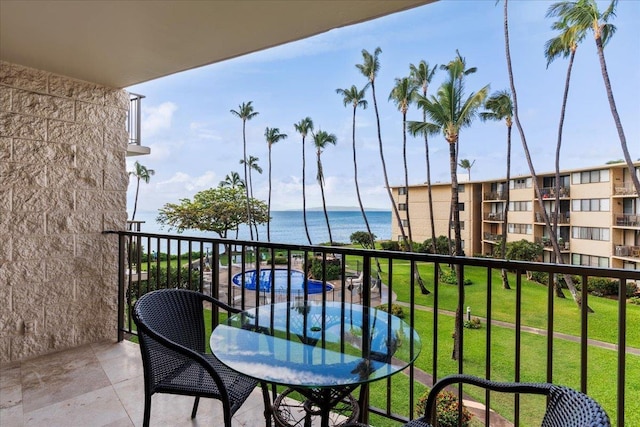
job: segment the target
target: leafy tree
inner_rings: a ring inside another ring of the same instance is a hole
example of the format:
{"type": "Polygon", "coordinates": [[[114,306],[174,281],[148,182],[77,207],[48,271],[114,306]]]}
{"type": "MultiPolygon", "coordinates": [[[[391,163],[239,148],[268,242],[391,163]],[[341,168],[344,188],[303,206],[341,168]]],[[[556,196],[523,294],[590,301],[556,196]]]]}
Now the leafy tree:
{"type": "Polygon", "coordinates": [[[305,174],[306,176],[305,167],[305,141],[306,137],[309,132],[313,132],[314,127],[312,119],[309,117],[307,117],[294,124],[294,127],[298,133],[300,133],[302,137],[302,184],[303,206],[303,219],[306,235],[310,246],[312,243],[309,232],[308,227],[306,212],[306,195],[305,174]]]}
{"type": "Polygon", "coordinates": [[[321,159],[321,155],[329,143],[330,144],[335,145],[337,141],[337,137],[333,134],[331,134],[321,130],[313,135],[314,145],[316,149],[317,159],[317,174],[316,178],[320,186],[324,213],[329,235],[329,243],[333,245],[333,242],[329,220],[326,205],[324,190],[324,174],[321,159]]]}
{"type": "MultiPolygon", "coordinates": [[[[426,98],[427,96],[429,86],[437,69],[437,65],[430,67],[423,59],[418,65],[410,64],[410,75],[416,85],[422,88],[422,96],[426,98]]],[[[423,132],[425,147],[425,153],[427,180],[428,203],[432,242],[435,245],[435,224],[433,208],[433,201],[431,183],[430,161],[428,137],[428,132],[423,132]]],[[[426,122],[426,111],[423,110],[423,122],[426,122]]],[[[433,245],[433,252],[436,253],[436,249],[433,245]]]]}
{"type": "Polygon", "coordinates": [[[270,242],[270,213],[271,205],[272,179],[272,160],[271,153],[272,145],[279,141],[287,138],[287,134],[281,133],[280,132],[279,128],[271,128],[267,127],[265,130],[265,136],[268,147],[268,183],[269,187],[268,191],[267,214],[268,214],[267,229],[267,241],[270,242]]]}
{"type": "Polygon", "coordinates": [[[233,171],[229,174],[227,174],[224,180],[219,182],[219,186],[222,187],[240,188],[245,189],[245,184],[236,171],[233,171]]]}
{"type": "Polygon", "coordinates": [[[446,255],[450,254],[453,248],[452,249],[453,242],[446,236],[442,235],[434,239],[427,239],[423,244],[423,250],[427,253],[446,255]]]}
{"type": "Polygon", "coordinates": [[[604,11],[600,11],[595,0],[565,0],[554,4],[548,9],[547,16],[559,17],[570,28],[579,35],[589,31],[593,32],[602,75],[610,108],[620,140],[621,146],[636,191],[640,196],[640,180],[636,174],[634,165],[629,153],[625,135],[615,102],[609,77],[604,52],[604,48],[616,31],[616,27],[608,21],[615,16],[615,9],[617,5],[617,0],[612,0],[609,5],[604,11]]]}
{"type": "MultiPolygon", "coordinates": [[[[504,90],[496,92],[489,97],[485,103],[485,111],[480,113],[481,120],[485,121],[489,120],[496,121],[505,121],[507,129],[506,178],[506,198],[504,204],[502,230],[502,241],[506,241],[507,237],[508,217],[510,198],[509,184],[510,180],[511,150],[511,137],[512,127],[513,105],[509,91],[504,90]]],[[[505,269],[501,269],[501,275],[504,289],[510,289],[507,273],[505,269]]],[[[502,245],[502,250],[499,256],[504,260],[506,247],[502,245]]]]}
{"type": "Polygon", "coordinates": [[[149,169],[136,161],[134,164],[135,170],[129,172],[129,175],[136,177],[137,181],[136,186],[136,190],[134,202],[134,208],[131,219],[133,221],[135,218],[137,207],[138,198],[140,183],[141,180],[145,182],[145,183],[149,183],[150,179],[155,173],[154,169],[149,169]]]}
{"type": "Polygon", "coordinates": [[[246,212],[245,192],[242,188],[219,187],[201,191],[195,194],[192,200],[185,198],[178,203],[167,203],[160,209],[157,221],[161,224],[168,226],[170,230],[174,228],[179,232],[189,229],[216,233],[223,238],[227,238],[227,231],[236,229],[240,224],[248,224],[252,221],[258,224],[264,224],[268,221],[267,207],[265,203],[255,199],[251,201],[252,211],[249,217],[246,212]]]}
{"type": "Polygon", "coordinates": [[[369,249],[375,249],[375,240],[376,236],[368,231],[356,231],[350,235],[350,240],[352,244],[359,244],[362,248],[369,249]]]}
{"type": "MultiPolygon", "coordinates": [[[[244,167],[244,183],[248,182],[247,158],[246,141],[246,122],[259,114],[260,113],[254,111],[254,107],[252,105],[252,101],[247,102],[240,103],[238,110],[229,110],[232,114],[238,117],[242,120],[243,148],[243,160],[245,160],[244,167]]],[[[246,200],[246,214],[249,219],[247,222],[249,224],[250,237],[253,241],[253,230],[251,227],[251,215],[250,196],[248,187],[245,186],[246,200]]]]}

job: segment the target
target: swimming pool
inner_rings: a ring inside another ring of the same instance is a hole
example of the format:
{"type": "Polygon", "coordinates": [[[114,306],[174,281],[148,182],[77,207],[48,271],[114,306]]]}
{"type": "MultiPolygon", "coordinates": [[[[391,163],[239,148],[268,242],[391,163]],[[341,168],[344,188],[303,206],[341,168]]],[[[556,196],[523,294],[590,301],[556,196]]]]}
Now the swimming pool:
{"type": "MultiPolygon", "coordinates": [[[[290,274],[291,280],[291,294],[300,294],[304,292],[304,288],[305,276],[303,271],[297,270],[290,270],[279,268],[273,270],[275,280],[272,280],[272,270],[268,268],[259,271],[259,276],[255,270],[247,270],[244,274],[244,287],[248,290],[256,290],[256,287],[259,291],[270,292],[273,282],[276,293],[286,293],[288,284],[288,273],[290,274]]],[[[315,294],[322,293],[324,289],[328,292],[334,289],[333,284],[323,284],[323,282],[311,279],[307,279],[307,284],[308,294],[315,294]]],[[[242,286],[243,273],[238,273],[232,277],[233,283],[238,286],[242,286]]]]}

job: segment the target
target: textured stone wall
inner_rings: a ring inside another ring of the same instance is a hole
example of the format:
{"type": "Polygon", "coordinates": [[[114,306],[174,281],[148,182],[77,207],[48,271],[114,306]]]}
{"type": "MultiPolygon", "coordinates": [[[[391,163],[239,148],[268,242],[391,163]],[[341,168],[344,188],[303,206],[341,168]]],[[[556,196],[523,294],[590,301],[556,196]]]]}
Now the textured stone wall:
{"type": "Polygon", "coordinates": [[[115,339],[117,318],[117,237],[101,234],[105,230],[124,229],[126,222],[126,193],[128,182],[125,160],[127,146],[126,115],[129,104],[127,92],[0,61],[0,360],[1,364],[108,338],[115,339]]]}

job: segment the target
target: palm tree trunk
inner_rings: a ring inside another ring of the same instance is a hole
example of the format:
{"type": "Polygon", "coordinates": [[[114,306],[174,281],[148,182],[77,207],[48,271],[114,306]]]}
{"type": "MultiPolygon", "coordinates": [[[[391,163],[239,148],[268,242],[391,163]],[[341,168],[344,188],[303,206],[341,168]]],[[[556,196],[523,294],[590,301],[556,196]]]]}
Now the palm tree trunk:
{"type": "Polygon", "coordinates": [[[271,203],[272,181],[272,174],[271,151],[271,146],[269,143],[268,152],[268,207],[267,230],[267,241],[271,243],[270,236],[270,215],[271,203]]]}
{"type": "MultiPolygon", "coordinates": [[[[511,146],[511,135],[512,129],[511,124],[507,124],[507,158],[506,181],[506,197],[503,218],[502,231],[501,254],[502,259],[506,258],[507,231],[508,225],[508,217],[510,198],[510,186],[509,188],[510,179],[511,146]]],[[[501,272],[502,281],[503,285],[503,289],[511,289],[508,280],[507,270],[503,268],[501,272]]]]}
{"type": "MultiPolygon", "coordinates": [[[[523,129],[519,119],[517,96],[514,80],[510,54],[508,30],[508,0],[504,1],[504,23],[505,49],[510,87],[513,99],[513,107],[516,126],[520,135],[525,155],[530,171],[538,203],[546,226],[550,233],[550,237],[556,258],[558,263],[564,263],[557,240],[557,236],[553,234],[549,218],[544,208],[544,204],[538,182],[533,165],[523,129]]],[[[575,302],[581,307],[582,302],[580,298],[570,275],[566,275],[565,280],[575,302]]],[[[587,307],[591,312],[591,309],[587,307]]]]}
{"type": "MultiPolygon", "coordinates": [[[[428,135],[425,131],[424,135],[425,143],[425,157],[426,163],[427,181],[427,185],[428,205],[430,221],[432,250],[435,255],[437,252],[436,239],[435,224],[433,208],[433,201],[431,185],[430,160],[429,146],[428,141],[428,135]]],[[[427,112],[423,111],[423,122],[426,122],[426,113],[427,112]]],[[[426,88],[423,92],[423,96],[426,98],[427,90],[426,92],[426,88]]],[[[440,270],[440,266],[438,263],[438,267],[440,270]]],[[[442,273],[441,269],[438,273],[442,273]]]]}
{"type": "Polygon", "coordinates": [[[251,210],[249,194],[249,189],[247,185],[246,186],[248,176],[247,169],[247,161],[248,161],[246,149],[246,122],[243,118],[243,147],[244,173],[245,187],[246,199],[247,219],[247,223],[249,228],[250,234],[250,240],[253,240],[253,231],[251,217],[251,210]]]}
{"type": "Polygon", "coordinates": [[[640,197],[640,181],[637,174],[636,175],[634,165],[628,150],[626,139],[620,118],[617,109],[613,95],[610,80],[608,74],[601,37],[598,35],[595,40],[603,78],[612,115],[616,126],[625,160],[629,169],[630,174],[636,190],[636,194],[640,197]]]}
{"type": "Polygon", "coordinates": [[[324,188],[322,182],[320,182],[321,195],[322,197],[323,209],[326,222],[329,236],[329,245],[333,245],[333,241],[331,232],[329,219],[328,214],[326,207],[326,203],[325,199],[324,188]]]}
{"type": "MultiPolygon", "coordinates": [[[[451,210],[453,215],[454,233],[454,240],[455,246],[454,255],[458,256],[462,255],[461,233],[460,227],[459,208],[458,206],[459,200],[458,192],[456,151],[457,141],[453,142],[449,141],[450,159],[451,187],[451,210]]],[[[460,270],[460,265],[456,263],[455,268],[458,285],[458,303],[456,311],[454,332],[453,336],[454,342],[452,357],[453,360],[460,360],[463,336],[462,323],[462,308],[464,304],[464,282],[460,270]]]]}
{"type": "MultiPolygon", "coordinates": [[[[354,180],[358,202],[368,234],[369,234],[371,243],[371,249],[375,249],[375,241],[374,236],[371,230],[365,210],[363,205],[359,188],[358,177],[357,159],[356,150],[355,127],[355,122],[357,105],[353,109],[352,130],[352,149],[353,153],[354,173],[354,180]]],[[[381,267],[378,257],[375,258],[377,270],[377,279],[380,280],[381,278],[381,267]]]]}
{"type": "Polygon", "coordinates": [[[303,207],[303,219],[305,230],[306,235],[310,246],[312,243],[308,228],[306,212],[306,201],[305,168],[305,138],[303,135],[302,146],[302,185],[303,207]]]}
{"type": "Polygon", "coordinates": [[[394,200],[389,184],[384,155],[381,135],[381,131],[378,107],[375,92],[375,86],[373,81],[371,81],[372,95],[373,100],[377,126],[377,134],[379,145],[379,153],[381,161],[386,190],[391,203],[396,220],[399,225],[403,240],[406,242],[407,238],[404,232],[404,228],[403,228],[397,205],[394,200]]]}
{"type": "Polygon", "coordinates": [[[136,214],[138,198],[139,190],[140,179],[138,176],[137,181],[136,190],[134,202],[134,209],[132,215],[131,221],[133,221],[135,218],[135,214],[136,214]]]}

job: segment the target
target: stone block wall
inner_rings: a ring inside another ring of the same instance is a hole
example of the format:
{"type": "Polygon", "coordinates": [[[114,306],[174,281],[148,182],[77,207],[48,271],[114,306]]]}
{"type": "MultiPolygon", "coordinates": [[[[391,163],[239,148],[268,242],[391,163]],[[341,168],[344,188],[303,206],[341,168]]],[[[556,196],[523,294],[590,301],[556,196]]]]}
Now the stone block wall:
{"type": "Polygon", "coordinates": [[[128,183],[125,160],[128,141],[126,118],[129,102],[128,94],[123,91],[5,62],[0,62],[0,365],[100,340],[116,338],[117,318],[117,236],[101,234],[105,230],[120,230],[126,227],[126,194],[128,183]]]}

